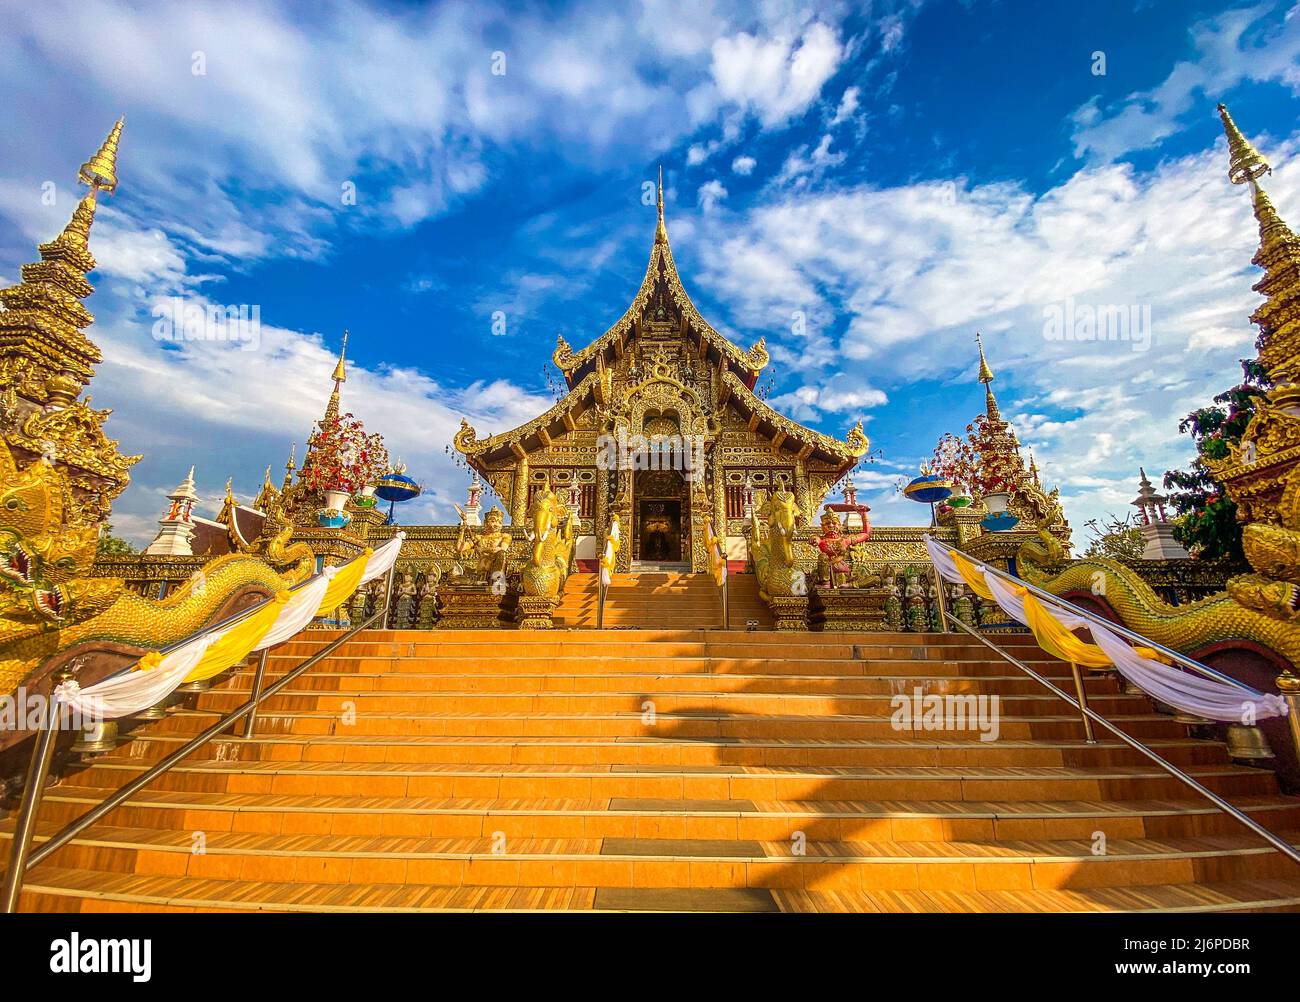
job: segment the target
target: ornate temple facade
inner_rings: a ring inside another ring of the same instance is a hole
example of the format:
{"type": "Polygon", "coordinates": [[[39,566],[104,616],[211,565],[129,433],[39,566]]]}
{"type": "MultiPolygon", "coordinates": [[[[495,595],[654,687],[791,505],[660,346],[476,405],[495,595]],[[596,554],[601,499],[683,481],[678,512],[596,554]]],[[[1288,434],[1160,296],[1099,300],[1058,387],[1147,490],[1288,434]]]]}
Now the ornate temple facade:
{"type": "Polygon", "coordinates": [[[748,509],[783,488],[795,496],[800,527],[807,527],[829,491],[866,454],[869,444],[859,422],[842,441],[802,426],[765,403],[755,392],[756,379],[769,360],[762,339],[746,352],[715,330],[695,308],[678,275],[665,225],[661,176],[658,191],[658,222],[644,279],[628,309],[604,334],[576,353],[561,335],[552,359],[566,379],[568,391],[551,409],[515,429],[483,438],[464,420],[453,444],[507,505],[512,524],[520,524],[535,493],[547,487],[576,503],[580,524],[577,557],[593,559],[615,515],[626,541],[617,558],[619,572],[650,564],[706,570],[705,527],[710,521],[727,540],[728,556],[743,557],[748,509]]]}

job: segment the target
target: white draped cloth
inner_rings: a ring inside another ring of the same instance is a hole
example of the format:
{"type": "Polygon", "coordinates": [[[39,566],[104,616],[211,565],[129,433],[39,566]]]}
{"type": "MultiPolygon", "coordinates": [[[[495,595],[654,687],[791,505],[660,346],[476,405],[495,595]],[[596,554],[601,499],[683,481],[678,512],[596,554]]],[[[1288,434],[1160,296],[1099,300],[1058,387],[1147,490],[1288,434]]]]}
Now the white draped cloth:
{"type": "Polygon", "coordinates": [[[388,572],[390,568],[394,565],[405,537],[405,533],[399,531],[394,538],[373,551],[367,560],[366,568],[361,577],[360,583],[364,584],[388,572]]]}
{"type": "Polygon", "coordinates": [[[224,631],[216,631],[202,636],[163,656],[159,665],[149,670],[127,672],[104,680],[83,690],[74,679],[56,686],[53,696],[56,700],[74,709],[87,722],[114,719],[136,713],[159,702],[177,688],[198,663],[207,649],[224,631]]]}
{"type": "MultiPolygon", "coordinates": [[[[1143,657],[1120,635],[1091,619],[1072,613],[1055,602],[1042,601],[1043,609],[1066,630],[1088,629],[1093,641],[1124,677],[1148,695],[1176,709],[1216,721],[1252,724],[1258,720],[1287,715],[1289,706],[1283,697],[1220,681],[1143,657]]],[[[999,575],[985,572],[983,565],[971,558],[967,558],[981,576],[999,606],[1017,622],[1028,625],[1022,597],[999,575]]],[[[939,574],[950,581],[965,585],[965,580],[947,550],[927,535],[925,539],[927,549],[939,574]]]]}

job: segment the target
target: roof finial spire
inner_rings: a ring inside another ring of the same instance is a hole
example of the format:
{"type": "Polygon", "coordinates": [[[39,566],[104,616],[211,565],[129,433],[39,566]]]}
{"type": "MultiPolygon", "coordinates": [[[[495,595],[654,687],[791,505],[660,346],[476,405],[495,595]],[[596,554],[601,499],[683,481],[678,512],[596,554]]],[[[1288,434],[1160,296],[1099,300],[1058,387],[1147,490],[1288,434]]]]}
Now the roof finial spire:
{"type": "Polygon", "coordinates": [[[978,381],[986,386],[986,410],[989,418],[1000,421],[1000,412],[991,387],[994,375],[986,359],[983,347],[981,334],[977,332],[975,338],[978,346],[979,360],[978,381]]]}
{"type": "Polygon", "coordinates": [[[979,360],[978,381],[984,384],[988,384],[993,381],[994,375],[987,362],[982,343],[982,335],[978,331],[975,336],[979,353],[979,360]]]}
{"type": "Polygon", "coordinates": [[[1229,113],[1226,105],[1219,103],[1217,108],[1222,120],[1229,147],[1230,161],[1228,174],[1231,182],[1235,184],[1241,184],[1252,181],[1267,173],[1271,173],[1271,166],[1244,136],[1229,113]]]}
{"type": "Polygon", "coordinates": [[[116,161],[119,138],[124,125],[124,117],[119,117],[106,139],[97,152],[79,169],[78,178],[81,182],[91,187],[93,194],[102,189],[111,193],[117,188],[116,161]]]}
{"type": "Polygon", "coordinates": [[[348,332],[345,328],[343,342],[338,359],[332,377],[334,385],[325,413],[325,423],[337,418],[339,412],[340,386],[346,379],[345,356],[348,336],[348,332]]]}
{"type": "Polygon", "coordinates": [[[296,443],[291,444],[291,451],[290,456],[285,465],[286,472],[282,487],[282,493],[290,488],[295,470],[295,463],[296,443]]]}
{"type": "Polygon", "coordinates": [[[657,192],[657,211],[658,215],[656,233],[656,242],[667,242],[667,237],[664,216],[663,181],[663,176],[662,164],[659,165],[657,192]]]}
{"type": "Polygon", "coordinates": [[[336,384],[346,381],[345,357],[349,331],[345,329],[339,356],[332,378],[336,384]]]}

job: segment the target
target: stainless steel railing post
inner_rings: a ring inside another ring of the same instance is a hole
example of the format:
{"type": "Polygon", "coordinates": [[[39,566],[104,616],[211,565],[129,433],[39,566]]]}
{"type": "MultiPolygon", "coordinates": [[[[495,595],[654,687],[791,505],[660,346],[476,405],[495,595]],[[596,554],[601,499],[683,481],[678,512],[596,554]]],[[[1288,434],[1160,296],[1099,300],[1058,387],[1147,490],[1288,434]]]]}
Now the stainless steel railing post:
{"type": "Polygon", "coordinates": [[[954,625],[977,640],[1007,662],[1018,668],[1091,720],[1187,786],[1207,799],[1221,810],[1252,831],[1294,862],[1300,865],[1300,851],[1263,826],[1183,771],[1094,711],[1082,705],[1049,680],[959,620],[954,620],[954,625]]]}
{"type": "Polygon", "coordinates": [[[16,911],[31,848],[32,839],[60,728],[58,705],[54,696],[54,690],[59,684],[72,678],[74,674],[66,668],[60,670],[52,679],[45,718],[35,740],[13,835],[9,862],[0,899],[0,910],[7,915],[16,911]]]}
{"type": "Polygon", "coordinates": [[[255,731],[258,707],[261,700],[261,696],[270,647],[266,647],[261,651],[254,677],[250,701],[251,707],[246,722],[244,734],[245,739],[252,739],[255,731]]]}

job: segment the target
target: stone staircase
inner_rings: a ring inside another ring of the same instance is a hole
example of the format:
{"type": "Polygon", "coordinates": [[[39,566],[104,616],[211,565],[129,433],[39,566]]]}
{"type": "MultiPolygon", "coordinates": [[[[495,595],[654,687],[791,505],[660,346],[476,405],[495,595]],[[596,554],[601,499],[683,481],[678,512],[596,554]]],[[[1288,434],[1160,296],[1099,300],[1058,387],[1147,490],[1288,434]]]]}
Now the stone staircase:
{"type": "MultiPolygon", "coordinates": [[[[1071,709],[966,637],[947,635],[626,630],[597,632],[369,631],[354,638],[263,707],[256,740],[218,739],[30,872],[21,904],[25,910],[423,910],[536,909],[818,911],[1300,910],[1300,869],[1118,741],[1086,745],[1071,709]],[[971,731],[899,731],[891,725],[891,696],[920,686],[929,694],[987,694],[1000,698],[1000,737],[987,742],[971,731]]],[[[1272,773],[1233,765],[1220,744],[1188,738],[1185,728],[1102,676],[1086,682],[1094,707],[1276,831],[1300,831],[1300,800],[1280,796],[1272,773]]],[[[46,836],[248,697],[252,672],[244,667],[164,720],[138,726],[114,753],[96,757],[46,793],[37,833],[46,836]]],[[[276,650],[269,662],[274,676],[320,648],[333,634],[315,631],[276,650]]],[[[1022,636],[1007,638],[1016,655],[1063,682],[1069,673],[1022,636]]],[[[12,818],[0,822],[0,854],[7,860],[12,818]]]]}
{"type": "MultiPolygon", "coordinates": [[[[607,592],[604,624],[607,629],[716,629],[722,626],[721,593],[710,575],[679,572],[643,572],[614,575],[607,592]]],[[[591,629],[597,624],[598,574],[574,574],[568,579],[563,597],[554,614],[557,627],[591,629]]],[[[756,579],[752,574],[732,574],[729,578],[730,626],[743,630],[747,622],[755,622],[758,629],[771,629],[773,621],[770,611],[759,596],[756,579]]]]}

